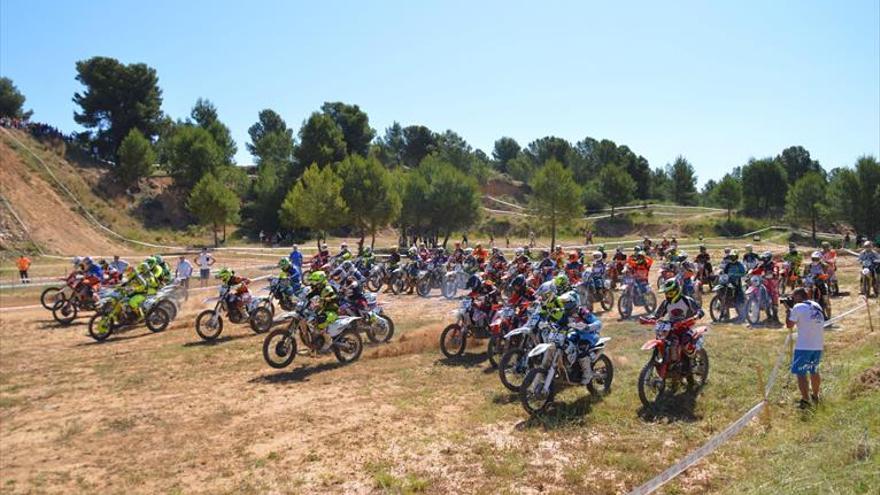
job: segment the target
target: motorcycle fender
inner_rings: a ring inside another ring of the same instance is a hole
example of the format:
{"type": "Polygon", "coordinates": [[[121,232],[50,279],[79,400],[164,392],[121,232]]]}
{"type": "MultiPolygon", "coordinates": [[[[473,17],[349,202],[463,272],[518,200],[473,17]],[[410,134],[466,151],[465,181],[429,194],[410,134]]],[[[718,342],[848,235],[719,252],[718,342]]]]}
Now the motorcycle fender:
{"type": "Polygon", "coordinates": [[[598,341],[595,347],[598,347],[603,345],[612,339],[610,338],[612,337],[601,337],[598,341]]]}
{"type": "Polygon", "coordinates": [[[344,330],[354,322],[361,319],[360,317],[343,316],[328,326],[328,333],[331,337],[335,337],[342,333],[344,330]]]}
{"type": "Polygon", "coordinates": [[[530,358],[540,355],[548,351],[554,344],[550,343],[543,343],[536,346],[529,352],[527,357],[530,358]]]}
{"type": "Polygon", "coordinates": [[[514,336],[519,335],[527,334],[531,332],[529,327],[519,327],[510,331],[506,334],[504,335],[504,339],[509,339],[514,336]]]}
{"type": "Polygon", "coordinates": [[[699,339],[703,337],[708,331],[708,327],[706,326],[700,326],[693,329],[692,332],[693,337],[699,339]]]}
{"type": "Polygon", "coordinates": [[[657,339],[653,339],[646,342],[641,346],[641,350],[651,350],[658,347],[662,344],[662,340],[657,339]]]}

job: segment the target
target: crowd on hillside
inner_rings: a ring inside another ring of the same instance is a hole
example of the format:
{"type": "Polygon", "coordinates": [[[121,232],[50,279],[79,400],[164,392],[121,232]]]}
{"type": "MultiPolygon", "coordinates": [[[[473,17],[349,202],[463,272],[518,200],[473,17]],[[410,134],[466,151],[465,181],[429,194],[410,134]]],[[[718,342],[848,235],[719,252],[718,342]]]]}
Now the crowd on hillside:
{"type": "Polygon", "coordinates": [[[57,128],[49,124],[14,118],[4,117],[0,119],[0,126],[7,128],[23,130],[29,133],[36,138],[53,138],[62,139],[66,141],[71,140],[72,136],[67,136],[57,128]]]}

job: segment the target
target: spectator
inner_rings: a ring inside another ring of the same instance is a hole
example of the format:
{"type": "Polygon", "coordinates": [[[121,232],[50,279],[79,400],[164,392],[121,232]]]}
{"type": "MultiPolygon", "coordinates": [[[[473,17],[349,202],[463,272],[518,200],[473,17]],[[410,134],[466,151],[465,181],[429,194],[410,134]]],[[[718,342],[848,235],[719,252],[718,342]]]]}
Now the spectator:
{"type": "Polygon", "coordinates": [[[109,265],[111,269],[123,274],[128,267],[129,263],[125,261],[120,259],[119,255],[114,255],[113,260],[109,265]]]}
{"type": "Polygon", "coordinates": [[[463,232],[462,243],[462,247],[467,248],[468,244],[468,239],[466,231],[464,234],[463,232]]]}
{"type": "Polygon", "coordinates": [[[794,305],[788,312],[785,325],[789,328],[797,326],[797,338],[792,359],[791,372],[796,375],[801,396],[799,407],[803,409],[810,407],[811,403],[819,403],[821,378],[818,369],[821,360],[824,344],[824,326],[825,318],[824,313],[820,305],[814,301],[808,299],[804,288],[798,288],[792,294],[794,305]],[[807,378],[809,373],[809,385],[807,378]],[[812,386],[812,394],[809,393],[812,386]]]}
{"type": "Polygon", "coordinates": [[[20,277],[20,282],[23,284],[30,283],[28,274],[28,270],[31,264],[31,260],[22,253],[16,262],[20,277]]]}
{"type": "Polygon", "coordinates": [[[290,259],[291,264],[297,268],[300,274],[302,273],[303,258],[302,253],[298,249],[298,247],[295,243],[292,247],[292,250],[289,256],[289,261],[290,259]]]}
{"type": "Polygon", "coordinates": [[[508,234],[506,234],[505,237],[506,248],[509,248],[510,246],[510,235],[508,234]]]}
{"type": "Polygon", "coordinates": [[[527,245],[531,248],[534,248],[535,246],[535,233],[531,230],[530,229],[528,236],[529,234],[529,245],[527,245]]]}
{"type": "Polygon", "coordinates": [[[179,280],[182,287],[184,288],[185,300],[188,300],[189,281],[193,271],[193,265],[186,259],[185,255],[181,255],[175,271],[175,279],[179,280]]]}
{"type": "Polygon", "coordinates": [[[843,242],[843,248],[848,248],[851,238],[850,239],[850,234],[848,231],[845,235],[843,242]]]}
{"type": "Polygon", "coordinates": [[[207,287],[208,282],[210,275],[210,267],[215,263],[215,259],[207,252],[207,248],[202,248],[200,255],[195,260],[200,269],[200,287],[207,287]]]}

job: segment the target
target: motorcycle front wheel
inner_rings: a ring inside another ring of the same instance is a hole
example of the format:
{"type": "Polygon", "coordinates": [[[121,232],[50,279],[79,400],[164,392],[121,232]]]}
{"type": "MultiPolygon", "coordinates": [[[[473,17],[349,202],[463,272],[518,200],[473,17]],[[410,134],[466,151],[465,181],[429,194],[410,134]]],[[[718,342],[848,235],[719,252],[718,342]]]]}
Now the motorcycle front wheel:
{"type": "Polygon", "coordinates": [[[383,283],[382,275],[378,273],[368,278],[367,283],[367,287],[370,291],[375,293],[380,291],[382,289],[383,283]]]}
{"type": "Polygon", "coordinates": [[[392,338],[395,329],[393,320],[388,315],[384,315],[380,316],[377,316],[377,319],[383,319],[386,323],[387,327],[379,322],[370,325],[367,331],[367,336],[371,343],[386,343],[392,338]]]}
{"type": "Polygon", "coordinates": [[[500,381],[507,389],[513,392],[519,392],[520,388],[529,369],[529,364],[527,360],[527,353],[524,349],[517,347],[509,350],[503,354],[498,366],[500,381]]]}
{"type": "Polygon", "coordinates": [[[61,288],[57,287],[50,287],[42,291],[40,298],[41,305],[48,310],[52,310],[55,304],[59,301],[64,299],[64,295],[61,288]]]}
{"type": "Polygon", "coordinates": [[[215,323],[212,322],[214,314],[214,310],[203,310],[197,317],[195,324],[197,334],[205,341],[212,341],[219,337],[223,329],[223,321],[222,317],[218,315],[215,323]]]}
{"type": "Polygon", "coordinates": [[[643,368],[639,374],[638,385],[638,392],[639,398],[645,408],[652,408],[660,398],[665,390],[665,381],[657,375],[653,357],[643,368]]]}
{"type": "Polygon", "coordinates": [[[89,335],[97,342],[104,342],[112,333],[114,328],[111,319],[107,315],[95,314],[89,319],[88,330],[89,335]]]}
{"type": "Polygon", "coordinates": [[[614,306],[614,296],[613,291],[609,289],[604,291],[604,295],[600,303],[604,311],[610,311],[614,306]]]}
{"type": "Polygon", "coordinates": [[[447,299],[454,299],[457,291],[457,287],[456,283],[453,279],[452,281],[445,281],[442,287],[442,295],[447,299]]]}
{"type": "Polygon", "coordinates": [[[632,300],[631,296],[627,293],[623,293],[618,300],[618,311],[621,319],[628,319],[632,314],[633,307],[632,300]]]}
{"type": "Polygon", "coordinates": [[[297,345],[295,337],[286,329],[279,328],[269,333],[264,340],[263,345],[263,355],[264,359],[269,366],[276,369],[281,369],[290,365],[296,356],[297,352],[297,345]]]}
{"type": "Polygon", "coordinates": [[[466,334],[459,324],[450,324],[441,332],[440,340],[441,352],[448,358],[453,358],[463,355],[466,345],[466,334]]]}
{"type": "Polygon", "coordinates": [[[554,394],[554,388],[552,383],[549,392],[544,392],[545,383],[549,373],[547,368],[540,367],[531,369],[526,375],[519,390],[520,397],[520,401],[525,411],[531,415],[536,415],[546,410],[549,405],[553,402],[554,394]]]}
{"type": "Polygon", "coordinates": [[[747,302],[745,311],[746,315],[746,319],[750,325],[756,325],[760,323],[761,317],[761,305],[757,297],[750,297],[747,302]]]}
{"type": "Polygon", "coordinates": [[[418,281],[417,286],[417,292],[419,296],[424,297],[429,297],[431,289],[431,283],[429,278],[425,278],[418,281]]]}

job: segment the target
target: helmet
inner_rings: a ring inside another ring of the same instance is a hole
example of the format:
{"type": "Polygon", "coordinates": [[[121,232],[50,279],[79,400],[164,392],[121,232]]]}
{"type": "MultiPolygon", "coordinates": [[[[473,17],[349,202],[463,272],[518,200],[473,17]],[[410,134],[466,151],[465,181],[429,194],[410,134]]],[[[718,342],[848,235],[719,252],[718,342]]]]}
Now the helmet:
{"type": "Polygon", "coordinates": [[[141,274],[148,273],[151,271],[149,264],[145,262],[141,262],[137,267],[137,273],[141,274]]]}
{"type": "Polygon", "coordinates": [[[154,257],[150,256],[151,257],[147,257],[144,262],[148,264],[150,267],[151,268],[155,266],[156,264],[156,260],[154,257]]]}
{"type": "Polygon", "coordinates": [[[619,246],[617,246],[615,250],[615,252],[619,254],[623,253],[623,249],[619,246]]]}
{"type": "Polygon", "coordinates": [[[348,248],[348,244],[346,242],[342,242],[340,245],[340,249],[343,250],[349,249],[348,248]]]}
{"type": "Polygon", "coordinates": [[[323,271],[319,270],[317,271],[311,272],[308,278],[307,282],[311,285],[324,285],[327,281],[327,274],[323,271]]]}
{"type": "Polygon", "coordinates": [[[822,256],[821,252],[817,251],[814,251],[811,255],[811,259],[815,261],[815,260],[819,260],[823,257],[822,256]]]}
{"type": "Polygon", "coordinates": [[[153,256],[154,259],[156,264],[160,264],[160,265],[164,263],[163,258],[159,255],[158,254],[153,256]]]}
{"type": "Polygon", "coordinates": [[[349,260],[345,260],[340,266],[341,270],[348,271],[352,270],[353,266],[352,262],[349,260]]]}
{"type": "Polygon", "coordinates": [[[408,253],[409,255],[413,256],[417,254],[417,248],[414,246],[409,248],[408,253]]]}
{"type": "Polygon", "coordinates": [[[568,257],[569,261],[571,261],[573,262],[578,260],[579,258],[578,254],[575,252],[570,252],[568,257]]]}
{"type": "Polygon", "coordinates": [[[553,280],[554,284],[559,288],[566,287],[569,283],[567,276],[563,274],[558,274],[553,280]]]}
{"type": "Polygon", "coordinates": [[[687,253],[682,251],[678,254],[678,258],[680,262],[683,262],[687,260],[688,259],[688,255],[687,253]]]}
{"type": "MultiPolygon", "coordinates": [[[[77,266],[81,263],[82,263],[83,258],[78,256],[77,256],[73,258],[72,261],[73,266],[77,266]]],[[[866,242],[866,248],[867,246],[868,242],[867,244],[866,242]]]]}
{"type": "Polygon", "coordinates": [[[523,249],[521,248],[516,248],[515,252],[515,256],[518,257],[523,255],[524,253],[523,249]]]}
{"type": "Polygon", "coordinates": [[[605,248],[604,244],[602,244],[597,247],[598,251],[603,253],[605,252],[605,248]]]}
{"type": "Polygon", "coordinates": [[[706,246],[704,245],[700,245],[699,247],[699,251],[701,252],[705,252],[706,250],[706,246]]]}
{"type": "Polygon", "coordinates": [[[334,291],[333,287],[329,285],[325,285],[322,290],[321,293],[321,297],[325,298],[333,295],[335,291],[334,291]]]}
{"type": "Polygon", "coordinates": [[[521,274],[519,274],[511,280],[510,284],[512,288],[516,289],[525,286],[526,282],[525,276],[521,274]]]}
{"type": "Polygon", "coordinates": [[[828,241],[824,241],[821,243],[821,247],[827,249],[828,249],[831,247],[829,242],[828,241]]]}
{"type": "Polygon", "coordinates": [[[540,285],[536,292],[536,296],[546,302],[555,297],[556,293],[556,286],[553,281],[549,281],[540,285]]]}
{"type": "Polygon", "coordinates": [[[863,248],[867,249],[871,249],[873,246],[872,242],[870,241],[865,241],[863,245],[863,248]]]}
{"type": "Polygon", "coordinates": [[[745,247],[745,251],[748,253],[751,253],[753,249],[753,247],[751,244],[747,244],[745,247]]]}
{"type": "Polygon", "coordinates": [[[465,249],[465,254],[469,256],[472,255],[473,251],[474,251],[473,248],[469,248],[465,249]]]}
{"type": "Polygon", "coordinates": [[[82,259],[82,263],[86,265],[86,266],[90,266],[94,264],[94,262],[92,258],[88,256],[86,256],[86,257],[82,259]]]}
{"type": "Polygon", "coordinates": [[[482,281],[478,275],[472,275],[468,280],[465,287],[469,290],[473,290],[477,288],[481,285],[482,281]]]}
{"type": "Polygon", "coordinates": [[[363,253],[366,256],[371,256],[373,251],[371,247],[365,247],[363,253]]]}
{"type": "Polygon", "coordinates": [[[579,305],[579,297],[577,293],[573,291],[568,291],[559,297],[562,300],[563,306],[566,311],[570,312],[576,309],[579,305]]]}
{"type": "Polygon", "coordinates": [[[669,301],[676,302],[681,296],[681,288],[678,282],[673,278],[668,280],[662,285],[661,290],[669,301]]]}
{"type": "Polygon", "coordinates": [[[771,259],[772,259],[772,253],[769,251],[765,251],[760,255],[760,259],[767,261],[771,259]]]}
{"type": "Polygon", "coordinates": [[[594,251],[592,254],[592,258],[595,260],[598,260],[602,258],[602,252],[598,251],[594,251]]]}
{"type": "Polygon", "coordinates": [[[725,249],[724,247],[724,255],[727,256],[731,254],[732,253],[732,249],[730,247],[726,247],[725,249]]]}
{"type": "Polygon", "coordinates": [[[234,275],[234,271],[225,267],[220,270],[216,276],[216,278],[220,279],[222,282],[227,283],[234,275]]]}
{"type": "Polygon", "coordinates": [[[732,261],[737,261],[738,259],[738,254],[736,250],[731,250],[729,255],[729,259],[732,261]]]}
{"type": "Polygon", "coordinates": [[[288,258],[281,258],[278,263],[277,266],[283,270],[284,270],[288,269],[291,265],[291,264],[288,258]]]}
{"type": "Polygon", "coordinates": [[[637,255],[641,254],[642,250],[641,246],[636,246],[633,248],[633,252],[636,256],[637,255]]]}

